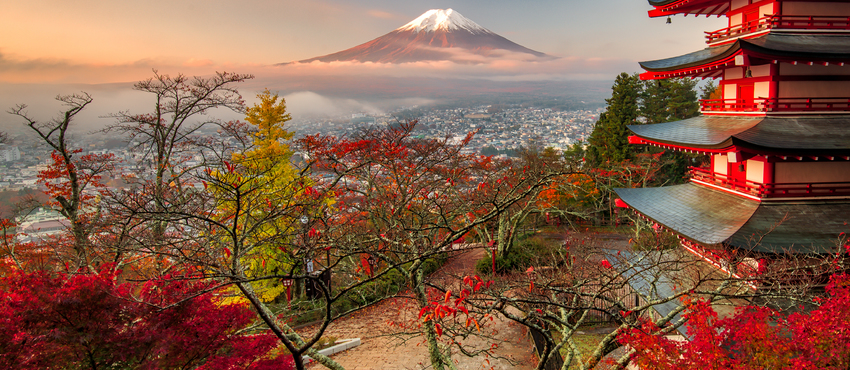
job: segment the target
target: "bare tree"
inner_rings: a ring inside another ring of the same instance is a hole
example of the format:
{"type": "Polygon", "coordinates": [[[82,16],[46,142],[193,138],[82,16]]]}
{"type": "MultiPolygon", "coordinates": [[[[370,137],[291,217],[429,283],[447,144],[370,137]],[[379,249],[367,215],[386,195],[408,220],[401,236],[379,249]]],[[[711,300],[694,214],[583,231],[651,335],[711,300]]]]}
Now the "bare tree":
{"type": "MultiPolygon", "coordinates": [[[[721,312],[731,313],[735,307],[746,305],[793,305],[812,301],[811,290],[836,269],[834,261],[791,254],[778,255],[769,268],[757,271],[747,266],[745,253],[739,253],[735,262],[721,270],[681,248],[637,251],[627,247],[613,249],[601,243],[592,234],[574,236],[566,239],[563,248],[554,249],[549,255],[541,255],[527,271],[492,278],[493,282],[487,288],[469,295],[464,300],[466,309],[480,316],[498,314],[527,327],[538,336],[540,362],[537,368],[542,370],[552,357],[563,358],[562,369],[575,368],[592,369],[604,361],[615,368],[628,365],[631,351],[613,352],[622,346],[617,340],[619,334],[640,327],[644,319],[651,319],[665,334],[685,336],[678,331],[686,320],[683,314],[691,301],[707,300],[721,312]],[[577,338],[587,324],[611,323],[616,327],[591,348],[581,345],[577,338]]],[[[451,295],[452,299],[463,298],[464,291],[472,291],[467,277],[458,276],[452,285],[431,285],[436,290],[451,295]]],[[[442,324],[449,335],[461,337],[475,333],[461,321],[443,320],[442,324]]]]}
{"type": "Polygon", "coordinates": [[[112,169],[114,158],[108,155],[82,155],[80,148],[73,147],[69,141],[69,132],[74,117],[92,102],[91,95],[84,93],[58,96],[55,98],[68,108],[57,117],[47,122],[40,122],[31,117],[26,110],[27,106],[23,104],[18,105],[7,112],[23,118],[28,126],[53,150],[52,156],[53,162],[39,176],[40,182],[48,188],[48,195],[55,200],[56,208],[70,223],[70,230],[74,240],[72,244],[76,254],[75,263],[78,267],[90,266],[91,259],[89,238],[96,223],[92,219],[95,206],[92,201],[95,196],[86,192],[103,186],[99,183],[100,175],[112,169]]]}

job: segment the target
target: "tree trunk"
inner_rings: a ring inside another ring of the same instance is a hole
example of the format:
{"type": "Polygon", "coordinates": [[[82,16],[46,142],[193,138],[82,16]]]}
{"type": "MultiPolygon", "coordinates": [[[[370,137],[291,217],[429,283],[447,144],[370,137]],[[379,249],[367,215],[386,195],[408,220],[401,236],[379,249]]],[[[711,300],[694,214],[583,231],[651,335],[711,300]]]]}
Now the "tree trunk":
{"type": "MultiPolygon", "coordinates": [[[[455,369],[450,357],[450,353],[443,353],[440,348],[434,322],[429,321],[423,324],[424,330],[424,334],[426,338],[431,365],[434,370],[438,370],[455,369]]],[[[415,292],[416,300],[420,310],[430,304],[426,290],[424,272],[422,268],[422,259],[417,259],[413,264],[409,273],[415,292]]]]}
{"type": "Polygon", "coordinates": [[[290,327],[286,324],[279,322],[274,314],[256,295],[251,284],[247,282],[237,281],[235,283],[242,293],[250,302],[259,316],[293,355],[293,359],[298,370],[304,370],[304,365],[302,357],[302,353],[308,355],[317,362],[330,369],[335,370],[345,370],[343,367],[332,359],[319,353],[311,347],[304,350],[305,341],[290,327]]]}

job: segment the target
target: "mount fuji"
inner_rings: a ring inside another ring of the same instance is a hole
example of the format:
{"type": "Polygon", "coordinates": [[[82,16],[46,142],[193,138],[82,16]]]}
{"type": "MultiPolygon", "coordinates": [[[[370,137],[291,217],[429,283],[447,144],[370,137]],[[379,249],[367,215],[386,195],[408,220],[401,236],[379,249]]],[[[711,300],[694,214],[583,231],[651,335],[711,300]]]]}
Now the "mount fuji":
{"type": "Polygon", "coordinates": [[[403,63],[423,61],[449,61],[468,64],[486,63],[491,59],[504,58],[509,55],[513,58],[527,60],[548,59],[552,57],[517,44],[477,24],[452,9],[431,9],[414,20],[382,36],[360,45],[339,52],[300,61],[300,63],[346,61],[385,63],[403,63]]]}

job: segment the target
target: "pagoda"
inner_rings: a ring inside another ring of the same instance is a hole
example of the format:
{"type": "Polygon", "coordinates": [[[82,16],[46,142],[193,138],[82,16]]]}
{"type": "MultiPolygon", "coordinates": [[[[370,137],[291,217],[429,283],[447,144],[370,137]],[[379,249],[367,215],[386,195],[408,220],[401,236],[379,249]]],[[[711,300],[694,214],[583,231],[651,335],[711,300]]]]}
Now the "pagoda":
{"type": "Polygon", "coordinates": [[[727,17],[729,27],[705,33],[707,48],[684,55],[639,63],[645,71],[639,76],[645,80],[686,77],[719,79],[717,99],[701,100],[701,116],[669,123],[628,126],[634,134],[628,142],[711,156],[710,165],[704,168],[691,167],[687,184],[655,188],[615,189],[621,201],[645,218],[676,233],[684,248],[737,277],[756,276],[772,263],[789,254],[814,258],[835,254],[844,249],[838,243],[850,220],[850,1],[760,0],[650,0],[649,17],[669,17],[676,14],[727,17]]]}

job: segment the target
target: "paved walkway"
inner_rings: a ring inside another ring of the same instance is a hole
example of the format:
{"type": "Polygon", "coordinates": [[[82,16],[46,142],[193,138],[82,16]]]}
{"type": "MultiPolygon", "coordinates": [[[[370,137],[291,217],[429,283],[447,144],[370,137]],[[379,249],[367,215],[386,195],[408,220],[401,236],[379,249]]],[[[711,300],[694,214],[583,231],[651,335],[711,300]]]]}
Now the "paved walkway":
{"type": "MultiPolygon", "coordinates": [[[[400,297],[379,304],[364,311],[339,320],[330,325],[326,335],[342,339],[360,337],[363,345],[331,357],[348,370],[429,369],[430,365],[426,344],[422,335],[402,335],[404,328],[393,323],[415,323],[418,312],[412,301],[400,297]]],[[[492,338],[470,337],[462,341],[465,345],[480,349],[490,348],[494,344],[498,347],[493,351],[499,358],[482,355],[470,358],[459,353],[453,353],[453,358],[459,370],[504,370],[513,369],[522,370],[533,369],[537,361],[532,352],[532,346],[526,331],[519,325],[500,317],[482,328],[482,334],[492,335],[492,338]]],[[[485,252],[481,249],[458,252],[443,268],[431,277],[435,279],[450,279],[454,276],[474,274],[474,264],[485,252]]],[[[308,369],[322,369],[320,364],[312,364],[308,369]]],[[[308,327],[301,329],[305,334],[316,328],[308,327]]]]}

